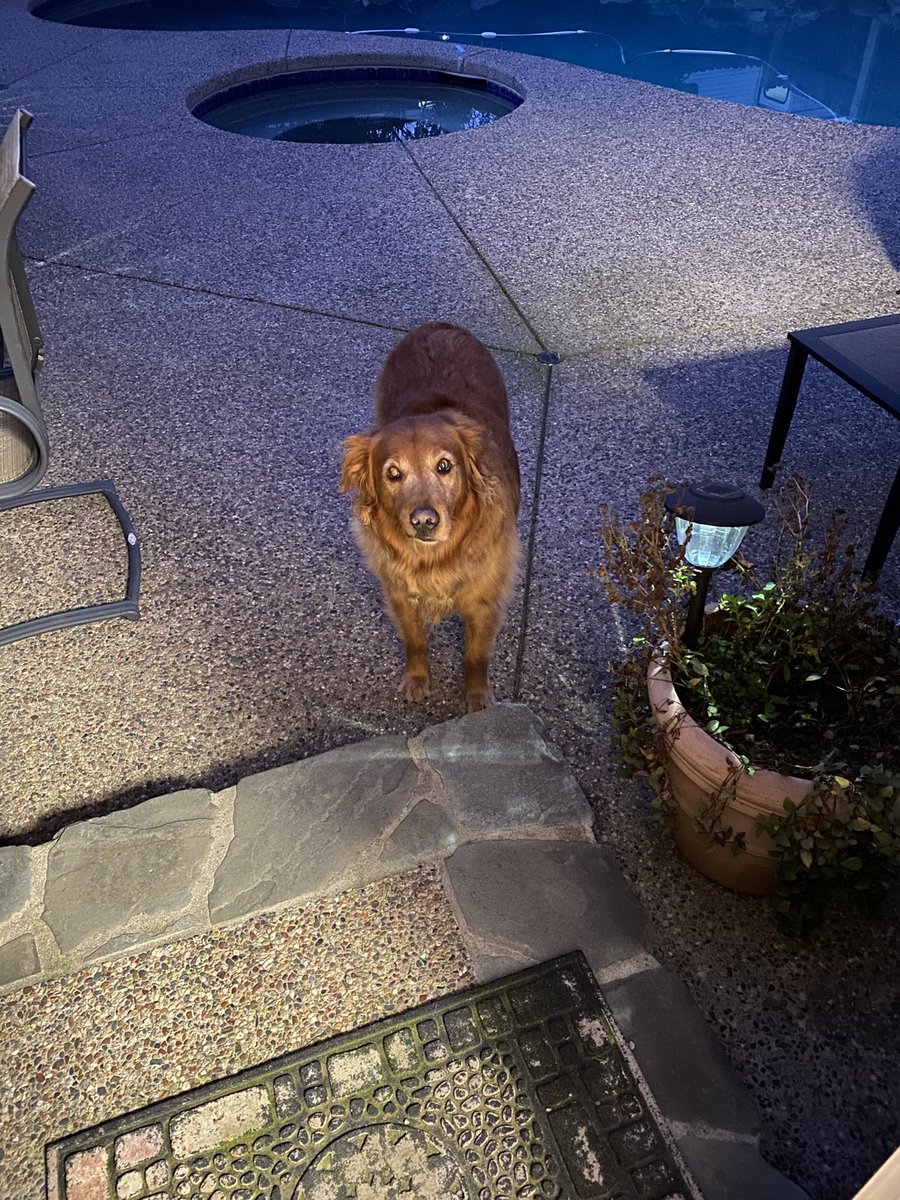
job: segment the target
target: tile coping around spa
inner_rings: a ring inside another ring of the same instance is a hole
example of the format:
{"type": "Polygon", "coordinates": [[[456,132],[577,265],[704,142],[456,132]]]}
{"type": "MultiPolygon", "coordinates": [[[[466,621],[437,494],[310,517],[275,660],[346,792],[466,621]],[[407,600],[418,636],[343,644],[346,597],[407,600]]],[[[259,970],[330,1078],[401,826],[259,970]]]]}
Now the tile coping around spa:
{"type": "Polygon", "coordinates": [[[395,81],[422,83],[453,82],[497,96],[516,106],[522,103],[524,97],[509,86],[486,76],[467,74],[429,67],[385,64],[367,64],[288,70],[254,76],[208,95],[192,108],[193,116],[202,118],[219,106],[234,101],[279,92],[296,86],[354,82],[395,81]]]}

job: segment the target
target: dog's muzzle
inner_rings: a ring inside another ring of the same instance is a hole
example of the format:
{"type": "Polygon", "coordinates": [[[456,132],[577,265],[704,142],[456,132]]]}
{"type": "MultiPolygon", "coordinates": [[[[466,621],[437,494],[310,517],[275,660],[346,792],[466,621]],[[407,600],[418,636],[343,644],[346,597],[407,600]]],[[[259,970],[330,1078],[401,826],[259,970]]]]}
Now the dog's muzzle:
{"type": "Polygon", "coordinates": [[[440,523],[440,517],[437,511],[431,508],[416,508],[410,515],[409,520],[411,528],[411,535],[421,541],[435,541],[436,532],[440,523]]]}

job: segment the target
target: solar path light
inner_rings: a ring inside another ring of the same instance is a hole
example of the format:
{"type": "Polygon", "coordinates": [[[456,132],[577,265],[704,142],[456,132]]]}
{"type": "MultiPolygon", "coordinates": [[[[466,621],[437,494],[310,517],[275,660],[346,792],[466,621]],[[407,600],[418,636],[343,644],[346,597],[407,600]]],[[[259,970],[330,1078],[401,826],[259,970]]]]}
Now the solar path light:
{"type": "Polygon", "coordinates": [[[685,546],[685,560],[697,571],[696,586],[689,605],[684,635],[685,646],[694,648],[702,632],[705,603],[712,572],[726,563],[737,551],[749,527],[764,518],[764,507],[741,489],[727,483],[704,482],[670,493],[665,500],[665,508],[675,515],[676,538],[685,546]]]}

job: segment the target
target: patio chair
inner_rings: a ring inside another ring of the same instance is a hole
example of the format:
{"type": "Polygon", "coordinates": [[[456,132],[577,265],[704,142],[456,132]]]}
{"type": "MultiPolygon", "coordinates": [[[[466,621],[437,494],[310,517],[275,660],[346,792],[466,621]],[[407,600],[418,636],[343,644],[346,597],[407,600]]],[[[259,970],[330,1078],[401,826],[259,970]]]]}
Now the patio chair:
{"type": "Polygon", "coordinates": [[[128,579],[125,599],[45,615],[0,629],[0,646],[26,636],[117,616],[137,619],[140,576],[140,555],[135,531],[109,480],[55,487],[27,495],[45,475],[49,461],[49,442],[37,388],[37,376],[43,360],[43,341],[16,236],[17,222],[36,188],[26,176],[23,136],[34,118],[22,109],[16,111],[0,143],[0,511],[88,494],[103,494],[110,504],[125,535],[128,551],[128,579]]]}
{"type": "Polygon", "coordinates": [[[10,395],[0,395],[0,487],[0,498],[22,495],[36,485],[47,471],[49,453],[47,433],[37,392],[36,375],[42,363],[42,337],[32,302],[16,237],[16,225],[34,190],[34,184],[24,176],[24,134],[33,119],[29,113],[19,109],[7,129],[0,147],[0,243],[6,268],[0,276],[0,378],[10,381],[10,395]]]}

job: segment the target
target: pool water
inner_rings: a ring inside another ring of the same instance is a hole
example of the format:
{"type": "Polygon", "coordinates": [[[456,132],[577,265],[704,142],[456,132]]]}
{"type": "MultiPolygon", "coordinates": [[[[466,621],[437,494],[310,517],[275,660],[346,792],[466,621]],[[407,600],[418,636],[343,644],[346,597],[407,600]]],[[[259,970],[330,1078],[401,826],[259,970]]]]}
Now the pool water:
{"type": "Polygon", "coordinates": [[[33,8],[37,16],[79,24],[118,28],[167,29],[296,28],[355,31],[392,31],[405,40],[445,38],[464,45],[484,45],[545,56],[734,102],[825,119],[900,126],[900,12],[894,0],[866,0],[865,5],[846,0],[760,0],[756,5],[728,0],[555,0],[355,0],[108,0],[44,0],[33,8]]]}
{"type": "Polygon", "coordinates": [[[523,99],[508,89],[482,79],[465,79],[451,73],[412,68],[354,67],[290,73],[251,81],[212,96],[194,108],[194,115],[221,130],[279,141],[338,144],[369,144],[415,140],[482,127],[514,110],[523,99]]]}

